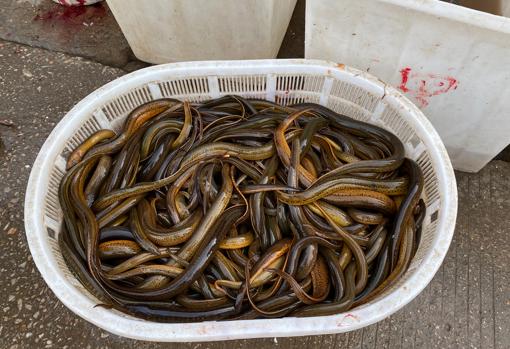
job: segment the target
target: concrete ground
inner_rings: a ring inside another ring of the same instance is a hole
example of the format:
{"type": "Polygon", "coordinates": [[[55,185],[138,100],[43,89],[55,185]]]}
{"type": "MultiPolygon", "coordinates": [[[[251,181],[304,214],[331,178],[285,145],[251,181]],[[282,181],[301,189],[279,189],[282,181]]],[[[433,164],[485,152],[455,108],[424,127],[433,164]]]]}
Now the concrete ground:
{"type": "MultiPolygon", "coordinates": [[[[44,283],[30,256],[24,232],[23,211],[24,194],[31,166],[44,140],[55,125],[75,103],[103,84],[144,65],[133,57],[104,3],[102,16],[90,9],[73,17],[49,1],[39,2],[33,8],[30,2],[17,0],[0,0],[0,165],[0,274],[0,348],[226,348],[313,347],[336,348],[510,348],[510,275],[507,267],[510,263],[510,195],[510,162],[493,161],[477,174],[457,173],[459,196],[459,212],[455,236],[444,263],[429,286],[410,304],[386,320],[361,330],[345,334],[289,338],[245,340],[219,343],[159,344],[130,340],[110,334],[82,320],[62,305],[44,283]],[[68,16],[76,27],[81,20],[83,28],[76,29],[66,40],[56,40],[69,25],[59,22],[68,16]],[[61,15],[44,15],[49,22],[43,25],[36,17],[49,12],[61,15]]],[[[279,57],[297,57],[302,51],[304,1],[300,0],[279,57]]]]}
{"type": "Polygon", "coordinates": [[[64,7],[47,0],[0,0],[0,39],[24,44],[83,57],[111,66],[122,68],[136,59],[106,4],[102,3],[84,7],[64,7]]]}

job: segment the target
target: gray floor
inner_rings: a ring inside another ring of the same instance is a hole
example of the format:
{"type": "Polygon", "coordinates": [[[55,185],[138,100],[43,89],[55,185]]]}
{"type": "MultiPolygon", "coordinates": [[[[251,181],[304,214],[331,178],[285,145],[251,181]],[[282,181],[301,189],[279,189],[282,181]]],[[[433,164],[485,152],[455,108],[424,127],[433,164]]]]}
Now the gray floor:
{"type": "MultiPolygon", "coordinates": [[[[30,257],[24,232],[23,213],[24,192],[32,164],[40,147],[53,127],[75,103],[101,85],[125,73],[127,64],[134,66],[139,63],[126,57],[125,63],[117,65],[120,69],[65,54],[53,52],[58,49],[39,49],[0,40],[0,274],[0,348],[227,348],[312,347],[337,348],[510,348],[510,292],[508,266],[510,262],[510,163],[494,160],[478,174],[457,173],[459,193],[459,214],[455,236],[445,262],[431,283],[418,298],[393,316],[373,326],[347,334],[308,337],[248,340],[216,343],[173,344],[154,344],[125,339],[105,332],[79,318],[65,308],[45,285],[30,257]]],[[[291,41],[303,33],[298,30],[293,33],[289,31],[286,40],[291,41]]],[[[26,6],[30,4],[13,0],[8,2],[26,6]]],[[[291,45],[284,47],[281,57],[290,49],[291,45]]],[[[0,21],[0,39],[5,34],[0,21]]],[[[0,20],[5,14],[0,9],[0,20]]]]}
{"type": "Polygon", "coordinates": [[[66,7],[60,6],[48,0],[0,0],[0,39],[21,43],[32,46],[84,57],[115,67],[124,67],[131,61],[135,59],[128,44],[105,3],[99,3],[92,6],[82,7],[66,7]]]}

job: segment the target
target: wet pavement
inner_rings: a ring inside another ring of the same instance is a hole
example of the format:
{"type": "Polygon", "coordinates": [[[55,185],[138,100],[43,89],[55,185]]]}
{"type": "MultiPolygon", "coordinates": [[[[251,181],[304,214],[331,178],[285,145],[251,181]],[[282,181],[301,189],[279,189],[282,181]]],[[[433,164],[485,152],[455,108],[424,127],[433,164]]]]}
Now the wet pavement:
{"type": "MultiPolygon", "coordinates": [[[[45,284],[31,259],[24,232],[23,211],[24,194],[30,170],[39,150],[50,131],[72,106],[95,89],[125,73],[125,65],[134,61],[127,58],[116,65],[124,70],[73,56],[80,53],[69,51],[72,55],[21,45],[0,40],[0,313],[0,348],[260,348],[278,347],[373,348],[510,348],[510,278],[507,267],[510,263],[510,162],[493,161],[477,174],[457,173],[459,196],[459,212],[456,233],[445,262],[429,286],[410,304],[386,320],[361,330],[345,334],[289,338],[245,340],[213,343],[161,344],[131,340],[107,333],[76,316],[60,303],[45,284]]],[[[287,32],[286,42],[295,43],[285,46],[280,56],[298,55],[301,30],[287,32]]],[[[5,12],[0,11],[0,39],[5,27],[5,12]]],[[[0,1],[12,5],[24,1],[0,1]]]]}
{"type": "Polygon", "coordinates": [[[131,61],[136,60],[128,44],[105,2],[85,7],[64,7],[47,0],[0,0],[0,39],[21,43],[34,47],[38,47],[84,57],[108,65],[118,67],[124,67],[131,61]]]}

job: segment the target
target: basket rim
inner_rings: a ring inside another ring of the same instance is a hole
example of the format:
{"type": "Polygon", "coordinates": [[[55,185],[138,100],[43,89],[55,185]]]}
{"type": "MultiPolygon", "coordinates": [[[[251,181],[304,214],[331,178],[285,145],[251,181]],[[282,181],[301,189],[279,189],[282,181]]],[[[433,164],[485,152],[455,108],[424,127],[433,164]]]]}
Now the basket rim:
{"type": "Polygon", "coordinates": [[[368,73],[334,62],[300,59],[274,60],[206,61],[162,64],[142,69],[113,80],[91,93],[74,106],[54,128],[40,150],[31,171],[26,191],[24,216],[27,241],[34,261],[46,283],[61,302],[76,314],[101,328],[121,336],[151,341],[181,342],[323,334],[346,332],[364,327],[386,318],[414,299],[430,282],[441,265],[453,236],[457,211],[457,190],[454,172],[446,150],[439,136],[425,115],[410,101],[396,89],[368,73]],[[278,72],[282,73],[285,69],[303,71],[338,78],[343,75],[363,80],[364,86],[377,96],[396,103],[414,117],[406,120],[413,126],[426,132],[423,140],[430,152],[431,161],[437,173],[439,190],[441,194],[441,209],[436,229],[441,232],[430,250],[425,254],[420,267],[415,269],[405,282],[392,292],[377,300],[344,313],[328,316],[301,318],[289,317],[277,319],[222,321],[211,321],[191,323],[157,323],[124,316],[100,307],[94,308],[94,303],[71,284],[64,276],[50,250],[43,227],[44,192],[36,189],[48,182],[50,169],[54,162],[50,155],[55,154],[58,142],[70,131],[84,118],[83,111],[101,100],[129,90],[126,86],[157,81],[160,74],[168,74],[195,77],[221,74],[228,70],[230,74],[251,71],[250,75],[278,72]]]}

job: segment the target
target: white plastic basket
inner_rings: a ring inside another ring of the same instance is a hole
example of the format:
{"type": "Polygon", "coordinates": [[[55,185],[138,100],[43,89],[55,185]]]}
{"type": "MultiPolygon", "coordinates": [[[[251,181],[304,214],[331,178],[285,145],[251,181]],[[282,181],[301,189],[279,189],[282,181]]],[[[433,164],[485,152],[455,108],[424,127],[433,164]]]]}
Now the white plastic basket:
{"type": "Polygon", "coordinates": [[[448,249],[454,230],[457,208],[457,195],[455,177],[446,151],[437,133],[418,108],[396,90],[370,75],[343,65],[317,61],[295,60],[263,60],[253,61],[197,62],[169,64],[151,67],[126,75],[100,88],[78,103],[53,130],[40,151],[32,170],[27,189],[25,204],[25,221],[27,238],[33,258],[45,281],[60,300],[76,314],[106,330],[122,336],[153,341],[203,341],[278,336],[295,336],[344,332],[360,328],[384,319],[408,303],[424,289],[439,268],[448,249]],[[264,98],[286,104],[301,102],[317,102],[345,115],[382,126],[398,135],[405,145],[407,156],[416,160],[420,164],[425,177],[424,198],[427,208],[420,245],[408,271],[398,284],[370,303],[345,313],[323,317],[166,324],[150,322],[134,318],[116,311],[94,306],[98,302],[78,281],[70,272],[63,260],[56,239],[62,225],[62,215],[57,195],[58,185],[65,171],[65,154],[74,148],[89,135],[100,128],[118,129],[129,111],[143,103],[156,98],[171,97],[193,101],[202,101],[226,94],[237,94],[247,97],[264,98]]]}

